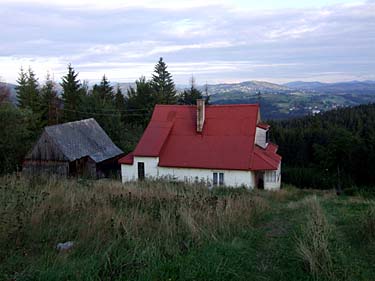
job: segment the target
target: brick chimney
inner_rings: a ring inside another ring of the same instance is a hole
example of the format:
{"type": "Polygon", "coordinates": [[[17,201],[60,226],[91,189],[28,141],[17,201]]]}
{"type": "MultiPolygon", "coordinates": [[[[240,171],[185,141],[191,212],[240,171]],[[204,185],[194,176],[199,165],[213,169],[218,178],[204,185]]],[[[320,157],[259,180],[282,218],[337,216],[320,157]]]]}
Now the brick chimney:
{"type": "Polygon", "coordinates": [[[205,100],[203,99],[197,99],[197,132],[200,133],[203,131],[203,128],[205,120],[205,100]]]}

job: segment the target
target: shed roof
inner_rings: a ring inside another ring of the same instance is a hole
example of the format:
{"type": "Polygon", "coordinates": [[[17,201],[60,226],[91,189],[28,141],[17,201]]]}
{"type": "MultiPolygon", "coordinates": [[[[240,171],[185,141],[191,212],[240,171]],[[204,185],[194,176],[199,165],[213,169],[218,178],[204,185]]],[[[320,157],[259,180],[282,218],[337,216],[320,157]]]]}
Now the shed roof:
{"type": "Polygon", "coordinates": [[[116,146],[94,118],[88,119],[50,126],[45,127],[44,131],[53,141],[68,160],[73,161],[88,156],[98,163],[117,156],[124,152],[116,146]]]}

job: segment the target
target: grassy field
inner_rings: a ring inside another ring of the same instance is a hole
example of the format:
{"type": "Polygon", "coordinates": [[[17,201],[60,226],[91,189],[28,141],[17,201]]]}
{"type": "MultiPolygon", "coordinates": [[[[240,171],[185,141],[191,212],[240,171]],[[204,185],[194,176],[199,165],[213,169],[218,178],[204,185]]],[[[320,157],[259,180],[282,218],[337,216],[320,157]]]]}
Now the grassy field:
{"type": "Polygon", "coordinates": [[[359,197],[338,197],[332,192],[304,191],[289,187],[277,192],[254,191],[220,188],[209,190],[201,186],[156,182],[123,185],[115,181],[55,180],[29,180],[11,176],[0,178],[0,280],[290,280],[375,280],[375,201],[359,197]],[[56,244],[67,241],[74,241],[72,249],[65,251],[56,251],[56,244]]]}

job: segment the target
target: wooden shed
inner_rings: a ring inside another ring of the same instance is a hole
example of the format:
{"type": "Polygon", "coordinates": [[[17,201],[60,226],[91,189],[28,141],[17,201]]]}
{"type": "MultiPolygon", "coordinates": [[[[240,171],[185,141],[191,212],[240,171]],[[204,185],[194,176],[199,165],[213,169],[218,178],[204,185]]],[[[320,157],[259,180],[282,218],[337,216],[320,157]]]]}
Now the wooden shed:
{"type": "Polygon", "coordinates": [[[109,176],[112,173],[116,173],[119,169],[117,162],[118,158],[123,155],[123,151],[116,146],[105,132],[96,121],[95,119],[91,118],[83,120],[45,127],[39,139],[32,149],[27,155],[23,163],[23,173],[32,174],[56,174],[62,176],[84,176],[92,178],[100,178],[109,176]]]}

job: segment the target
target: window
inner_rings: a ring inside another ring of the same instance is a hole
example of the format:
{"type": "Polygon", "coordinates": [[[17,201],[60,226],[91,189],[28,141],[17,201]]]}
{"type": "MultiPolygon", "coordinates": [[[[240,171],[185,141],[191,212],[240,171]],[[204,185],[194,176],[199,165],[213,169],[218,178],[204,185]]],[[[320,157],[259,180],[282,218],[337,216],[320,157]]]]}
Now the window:
{"type": "Polygon", "coordinates": [[[277,176],[276,171],[270,171],[266,172],[265,178],[266,182],[276,182],[276,180],[277,176]]]}
{"type": "Polygon", "coordinates": [[[145,176],[145,173],[144,162],[138,162],[138,179],[140,180],[144,180],[145,176]]]}
{"type": "Polygon", "coordinates": [[[219,184],[220,186],[224,185],[224,173],[219,173],[219,184]]]}
{"type": "Polygon", "coordinates": [[[272,173],[272,182],[276,182],[276,171],[275,171],[273,172],[272,173]]]}
{"type": "Polygon", "coordinates": [[[213,185],[216,186],[217,186],[218,182],[218,174],[217,173],[213,173],[213,185]]]}
{"type": "Polygon", "coordinates": [[[266,143],[269,143],[269,136],[270,138],[269,134],[269,130],[267,130],[266,133],[266,143]]]}
{"type": "Polygon", "coordinates": [[[215,186],[220,185],[220,186],[224,185],[224,173],[215,173],[217,172],[213,173],[213,185],[215,186]]]}

